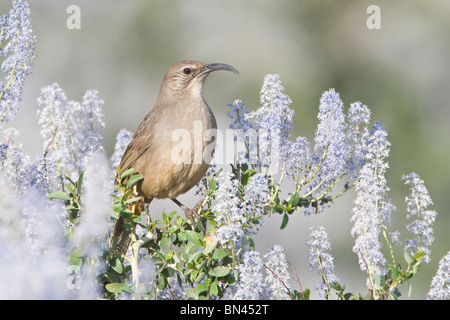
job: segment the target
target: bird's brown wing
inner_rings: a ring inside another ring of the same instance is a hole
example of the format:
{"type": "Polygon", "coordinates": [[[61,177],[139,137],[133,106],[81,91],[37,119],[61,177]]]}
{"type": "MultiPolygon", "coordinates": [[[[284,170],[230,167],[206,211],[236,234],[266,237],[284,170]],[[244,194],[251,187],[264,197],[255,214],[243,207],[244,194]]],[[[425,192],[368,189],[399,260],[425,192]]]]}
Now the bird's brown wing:
{"type": "Polygon", "coordinates": [[[153,142],[152,130],[153,126],[154,119],[153,112],[149,112],[145,117],[139,126],[132,140],[129,144],[122,158],[120,165],[122,172],[130,168],[134,168],[137,172],[139,168],[135,168],[136,161],[148,150],[153,142]]]}
{"type": "MultiPolygon", "coordinates": [[[[120,165],[122,172],[133,167],[138,174],[140,168],[135,167],[137,161],[151,146],[153,139],[152,132],[154,117],[152,116],[152,112],[149,112],[139,126],[132,140],[127,147],[122,158],[120,165]]],[[[130,230],[126,230],[124,226],[124,219],[121,216],[116,222],[112,237],[112,241],[116,243],[114,251],[120,254],[125,254],[131,240],[129,236],[130,234],[130,230]]],[[[144,211],[145,201],[139,201],[137,204],[138,212],[144,211]]],[[[138,193],[142,196],[145,196],[141,193],[139,183],[138,186],[138,193]]],[[[149,203],[152,199],[145,199],[149,203]]]]}

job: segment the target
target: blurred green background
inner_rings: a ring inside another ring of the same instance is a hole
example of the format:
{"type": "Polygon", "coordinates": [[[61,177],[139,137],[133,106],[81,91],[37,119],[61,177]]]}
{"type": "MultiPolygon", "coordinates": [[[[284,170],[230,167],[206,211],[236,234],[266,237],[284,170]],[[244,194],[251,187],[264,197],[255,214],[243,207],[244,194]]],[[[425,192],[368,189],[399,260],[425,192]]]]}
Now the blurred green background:
{"type": "MultiPolygon", "coordinates": [[[[150,1],[88,0],[31,0],[32,24],[38,39],[33,74],[26,79],[24,98],[13,126],[19,129],[25,151],[34,156],[42,154],[43,148],[36,117],[37,99],[41,87],[58,81],[71,100],[80,100],[86,89],[98,89],[104,101],[106,152],[111,156],[117,132],[123,127],[133,132],[153,105],[163,76],[172,63],[185,59],[229,63],[240,71],[240,76],[216,73],[207,81],[204,96],[218,118],[219,129],[227,129],[226,103],[240,98],[251,111],[259,106],[259,92],[264,76],[269,73],[279,74],[295,110],[293,136],[307,136],[312,143],[316,126],[319,99],[323,91],[333,87],[339,92],[346,106],[355,101],[361,101],[372,109],[372,120],[378,120],[386,126],[392,146],[387,179],[391,190],[390,195],[397,208],[392,229],[399,229],[403,239],[407,238],[404,197],[409,193],[399,178],[413,170],[423,178],[435,203],[433,209],[438,212],[431,264],[423,265],[421,272],[412,281],[413,288],[411,298],[423,299],[437,268],[438,261],[450,248],[449,225],[450,189],[450,130],[448,124],[450,116],[450,2],[435,0],[364,1],[286,0],[229,0],[225,1],[197,0],[150,1]],[[81,10],[81,30],[69,30],[66,26],[67,6],[77,4],[81,10]],[[369,30],[366,25],[368,5],[377,4],[381,9],[381,30],[369,30]]],[[[320,278],[308,270],[306,243],[309,226],[324,225],[330,236],[337,275],[350,291],[366,293],[364,277],[352,252],[353,240],[350,235],[350,222],[353,194],[349,192],[322,215],[310,217],[293,215],[287,228],[280,232],[281,216],[269,217],[257,238],[257,248],[264,254],[273,244],[282,244],[288,259],[294,263],[303,287],[312,289],[320,278]]],[[[171,202],[155,201],[150,208],[157,212],[177,209],[171,202]]],[[[196,202],[189,193],[180,199],[189,206],[196,202]]],[[[9,11],[11,1],[0,2],[0,12],[9,11]]],[[[401,287],[403,299],[407,297],[408,288],[401,287]]],[[[299,289],[294,281],[291,287],[299,289]]]]}

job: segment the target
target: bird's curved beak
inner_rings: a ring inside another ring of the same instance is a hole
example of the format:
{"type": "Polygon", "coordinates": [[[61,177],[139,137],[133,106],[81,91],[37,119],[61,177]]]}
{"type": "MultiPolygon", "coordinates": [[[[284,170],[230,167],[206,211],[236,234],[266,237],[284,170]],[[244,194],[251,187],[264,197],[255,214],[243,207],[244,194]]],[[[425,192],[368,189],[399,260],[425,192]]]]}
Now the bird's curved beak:
{"type": "Polygon", "coordinates": [[[211,63],[213,64],[208,64],[204,66],[204,67],[197,75],[197,77],[200,77],[211,72],[221,70],[225,70],[233,72],[237,74],[239,74],[239,72],[233,67],[227,64],[219,63],[211,63]]]}

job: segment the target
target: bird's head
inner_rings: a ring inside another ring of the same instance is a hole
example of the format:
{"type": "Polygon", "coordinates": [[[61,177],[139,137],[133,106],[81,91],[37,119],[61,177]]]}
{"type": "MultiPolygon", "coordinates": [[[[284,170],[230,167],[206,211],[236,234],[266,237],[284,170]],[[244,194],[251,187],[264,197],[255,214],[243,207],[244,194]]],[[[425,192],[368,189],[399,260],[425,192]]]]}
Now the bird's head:
{"type": "Polygon", "coordinates": [[[208,64],[201,62],[189,60],[185,60],[177,63],[171,66],[166,74],[162,84],[162,89],[168,90],[172,91],[175,95],[182,95],[185,93],[201,95],[204,81],[211,72],[221,70],[226,70],[238,74],[238,71],[233,67],[227,64],[217,63],[208,64]]]}

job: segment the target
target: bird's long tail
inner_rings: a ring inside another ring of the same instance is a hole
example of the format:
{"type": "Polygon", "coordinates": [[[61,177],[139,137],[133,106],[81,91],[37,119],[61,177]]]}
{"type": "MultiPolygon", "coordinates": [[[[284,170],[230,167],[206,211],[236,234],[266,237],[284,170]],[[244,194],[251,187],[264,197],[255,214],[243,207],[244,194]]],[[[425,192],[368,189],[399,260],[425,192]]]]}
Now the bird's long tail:
{"type": "MultiPolygon", "coordinates": [[[[113,251],[117,254],[121,254],[122,255],[126,254],[127,251],[131,241],[130,235],[131,233],[131,229],[129,230],[128,231],[125,227],[125,222],[124,220],[121,216],[116,222],[112,238],[113,251]]],[[[136,223],[132,223],[132,228],[134,229],[136,225],[136,223]]]]}
{"type": "MultiPolygon", "coordinates": [[[[114,253],[121,255],[125,255],[131,242],[130,234],[135,229],[137,224],[135,222],[131,222],[130,228],[125,228],[125,220],[123,217],[119,217],[115,225],[113,233],[111,239],[111,243],[114,253]]],[[[131,211],[134,212],[138,215],[145,210],[145,204],[142,200],[137,202],[135,206],[131,211]]],[[[151,200],[148,200],[149,204],[151,200]]]]}

